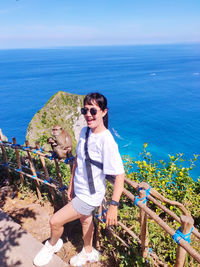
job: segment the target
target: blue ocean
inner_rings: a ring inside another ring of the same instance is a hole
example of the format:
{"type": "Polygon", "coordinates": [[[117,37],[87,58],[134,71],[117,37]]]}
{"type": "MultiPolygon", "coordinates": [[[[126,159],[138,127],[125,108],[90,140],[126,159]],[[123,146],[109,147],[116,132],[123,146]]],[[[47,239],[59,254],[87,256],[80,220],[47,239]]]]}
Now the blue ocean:
{"type": "MultiPolygon", "coordinates": [[[[154,160],[168,159],[168,154],[183,153],[185,159],[191,158],[193,154],[200,154],[200,44],[182,45],[155,45],[133,46],[81,47],[74,47],[51,49],[32,49],[0,50],[0,96],[1,102],[0,111],[0,127],[8,138],[16,137],[18,143],[24,143],[27,127],[34,114],[44,105],[53,94],[60,90],[72,93],[83,94],[93,91],[97,91],[106,95],[109,105],[109,126],[119,146],[121,155],[125,154],[137,159],[144,143],[148,143],[148,149],[152,154],[154,160]]],[[[199,161],[192,175],[195,180],[200,176],[199,161]]]]}

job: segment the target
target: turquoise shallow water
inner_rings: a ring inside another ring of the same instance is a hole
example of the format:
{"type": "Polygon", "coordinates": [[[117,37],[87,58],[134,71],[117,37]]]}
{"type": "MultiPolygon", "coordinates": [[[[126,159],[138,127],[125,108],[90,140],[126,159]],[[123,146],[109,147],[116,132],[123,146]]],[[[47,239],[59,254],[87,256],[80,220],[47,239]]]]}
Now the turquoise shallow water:
{"type": "MultiPolygon", "coordinates": [[[[148,148],[152,153],[155,160],[168,158],[168,154],[184,153],[185,158],[189,158],[194,154],[200,154],[200,44],[194,45],[170,45],[136,46],[90,47],[84,47],[49,49],[0,50],[0,94],[1,98],[0,117],[0,127],[10,140],[14,135],[19,143],[23,143],[28,125],[33,116],[48,100],[54,93],[60,90],[72,93],[85,94],[92,91],[99,91],[107,96],[109,104],[109,115],[110,127],[118,143],[121,154],[128,154],[136,159],[141,151],[144,142],[148,142],[148,148]]],[[[195,180],[200,174],[200,169],[198,165],[193,174],[195,180]]]]}

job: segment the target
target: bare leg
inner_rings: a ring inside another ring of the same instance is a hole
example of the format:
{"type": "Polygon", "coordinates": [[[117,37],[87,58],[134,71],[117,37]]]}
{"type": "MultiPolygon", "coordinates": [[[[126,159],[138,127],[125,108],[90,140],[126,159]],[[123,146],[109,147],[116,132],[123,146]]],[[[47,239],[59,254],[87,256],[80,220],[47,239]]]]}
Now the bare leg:
{"type": "Polygon", "coordinates": [[[49,242],[52,246],[56,244],[58,240],[61,236],[63,232],[65,223],[70,222],[77,219],[81,217],[82,215],[77,212],[73,207],[70,201],[69,203],[59,210],[54,214],[52,216],[50,219],[51,235],[49,242]]]}
{"type": "Polygon", "coordinates": [[[83,237],[85,251],[88,253],[90,253],[92,250],[93,236],[94,232],[93,217],[92,215],[88,216],[84,216],[82,215],[80,219],[82,225],[83,237]]]}

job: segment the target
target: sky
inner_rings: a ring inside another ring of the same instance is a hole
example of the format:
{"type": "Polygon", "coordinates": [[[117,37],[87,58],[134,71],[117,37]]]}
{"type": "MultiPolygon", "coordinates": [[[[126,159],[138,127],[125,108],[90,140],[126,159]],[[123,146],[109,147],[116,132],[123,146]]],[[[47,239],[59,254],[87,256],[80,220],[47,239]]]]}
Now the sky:
{"type": "Polygon", "coordinates": [[[59,47],[68,46],[103,45],[123,45],[146,44],[192,43],[200,43],[200,0],[0,0],[0,49],[25,48],[59,47]]]}

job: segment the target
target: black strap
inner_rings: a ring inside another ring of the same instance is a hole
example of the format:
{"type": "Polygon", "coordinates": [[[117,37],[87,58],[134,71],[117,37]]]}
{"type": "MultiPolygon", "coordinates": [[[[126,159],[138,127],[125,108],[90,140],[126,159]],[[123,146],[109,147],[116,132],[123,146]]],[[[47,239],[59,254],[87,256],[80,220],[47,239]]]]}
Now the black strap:
{"type": "Polygon", "coordinates": [[[89,186],[90,194],[94,194],[96,191],[94,185],[93,177],[92,172],[91,164],[89,160],[87,159],[85,159],[87,174],[88,178],[88,182],[89,186]]]}
{"type": "Polygon", "coordinates": [[[88,152],[88,141],[90,128],[88,127],[86,132],[85,141],[85,148],[84,146],[86,158],[89,159],[90,163],[94,165],[100,169],[103,170],[103,163],[96,161],[91,159],[88,152]]]}
{"type": "Polygon", "coordinates": [[[85,161],[87,174],[88,178],[88,182],[89,186],[90,194],[94,194],[96,191],[94,186],[94,182],[92,172],[91,164],[90,160],[91,160],[89,156],[88,149],[88,140],[90,128],[88,127],[86,132],[85,139],[85,143],[84,147],[85,151],[85,161]]]}
{"type": "MultiPolygon", "coordinates": [[[[85,158],[86,168],[88,179],[89,189],[91,194],[94,194],[96,191],[94,186],[94,182],[92,172],[91,164],[95,165],[97,167],[102,170],[103,170],[103,163],[96,161],[91,159],[88,152],[88,141],[90,128],[88,126],[87,129],[85,136],[85,143],[84,147],[85,153],[85,158]]],[[[113,175],[106,175],[106,179],[112,183],[114,183],[115,179],[115,176],[113,175]]]]}

